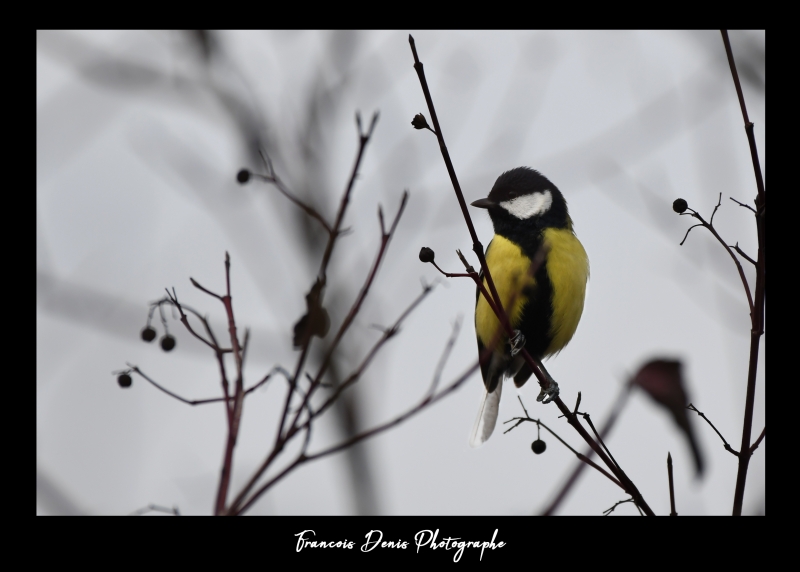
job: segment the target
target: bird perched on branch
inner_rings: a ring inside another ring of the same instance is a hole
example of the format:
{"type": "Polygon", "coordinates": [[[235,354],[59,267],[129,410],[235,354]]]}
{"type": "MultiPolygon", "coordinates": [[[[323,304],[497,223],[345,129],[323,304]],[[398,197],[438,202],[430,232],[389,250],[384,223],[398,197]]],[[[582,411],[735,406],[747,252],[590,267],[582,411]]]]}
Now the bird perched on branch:
{"type": "MultiPolygon", "coordinates": [[[[485,391],[470,442],[473,447],[481,446],[491,435],[496,423],[504,378],[513,378],[517,387],[523,386],[533,372],[518,352],[523,346],[533,358],[540,360],[560,352],[573,337],[582,314],[590,265],[585,250],[575,234],[564,197],[555,185],[537,171],[526,167],[519,167],[503,173],[496,181],[488,197],[473,202],[472,206],[487,209],[494,227],[494,236],[485,253],[487,266],[515,334],[510,340],[490,305],[478,289],[475,312],[475,325],[485,391]],[[543,244],[546,249],[545,259],[534,275],[530,274],[532,260],[543,244]],[[483,350],[494,343],[494,350],[490,353],[483,350]]],[[[558,395],[558,386],[552,381],[550,389],[542,391],[536,400],[547,403],[558,395]]],[[[481,272],[482,284],[491,295],[486,279],[481,272]]]]}

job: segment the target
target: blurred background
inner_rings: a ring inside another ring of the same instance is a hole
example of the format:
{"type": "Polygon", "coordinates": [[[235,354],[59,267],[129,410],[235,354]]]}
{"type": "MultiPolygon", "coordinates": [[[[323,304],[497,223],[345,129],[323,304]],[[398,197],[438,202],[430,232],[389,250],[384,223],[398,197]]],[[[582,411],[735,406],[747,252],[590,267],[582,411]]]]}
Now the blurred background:
{"type": "MultiPolygon", "coordinates": [[[[336,329],[356,297],[379,246],[378,204],[393,216],[405,188],[410,201],[370,294],[334,364],[332,380],[345,378],[381,333],[373,325],[390,325],[436,273],[416,257],[422,245],[433,248],[443,269],[461,272],[455,248],[471,254],[471,243],[433,133],[410,127],[415,113],[428,114],[405,32],[235,31],[41,31],[37,33],[37,514],[127,514],[153,503],[193,514],[211,514],[226,436],[222,406],[189,407],[159,392],[140,378],[123,391],[112,373],[129,362],[177,393],[195,399],[220,395],[215,357],[169,316],[177,347],[169,354],[139,339],[151,303],[174,285],[181,301],[207,315],[223,340],[226,316],[220,303],[190,286],[190,276],[214,291],[224,291],[224,252],[231,253],[234,309],[239,327],[252,329],[244,381],[252,385],[276,364],[293,369],[292,327],[306,309],[304,296],[316,276],[325,238],[314,224],[272,187],[255,181],[240,187],[235,176],[241,167],[264,172],[257,150],[265,148],[286,185],[332,222],[358,147],[354,115],[381,111],[344,224],[353,230],[336,245],[325,302],[336,329]]],[[[600,425],[628,377],[653,356],[682,360],[690,398],[736,449],[740,444],[750,336],[747,303],[734,264],[709,232],[696,228],[683,246],[678,246],[693,219],[673,214],[670,203],[680,196],[707,218],[723,193],[714,224],[724,238],[756,257],[754,217],[727,197],[753,204],[756,187],[742,119],[719,31],[505,32],[412,31],[466,201],[486,196],[500,173],[523,164],[538,169],[561,188],[592,266],[587,302],[576,336],[565,350],[546,364],[570,405],[582,391],[582,408],[600,425]]],[[[530,452],[537,428],[529,423],[503,436],[500,424],[488,443],[475,451],[467,445],[483,388],[476,374],[460,390],[400,426],[344,453],[305,465],[261,498],[248,514],[532,514],[544,510],[578,461],[549,435],[544,455],[530,452]]],[[[405,411],[424,395],[456,319],[465,324],[443,374],[445,385],[477,359],[472,318],[474,283],[455,278],[435,289],[342,402],[315,429],[312,452],[405,411]]],[[[672,452],[678,514],[731,514],[737,463],[706,424],[691,418],[707,463],[704,477],[695,478],[690,449],[668,414],[640,392],[633,394],[606,443],[657,514],[670,512],[665,457],[672,452]]],[[[273,439],[284,389],[277,384],[253,393],[245,405],[231,488],[235,493],[263,460],[273,439]]],[[[765,172],[765,32],[734,31],[729,33],[765,172]]],[[[559,514],[598,514],[626,496],[608,480],[588,469],[559,509],[559,514]]],[[[520,390],[527,409],[580,451],[586,446],[552,406],[537,405],[535,382],[520,390]]],[[[751,461],[743,512],[765,514],[765,441],[751,461]]],[[[764,345],[762,341],[752,439],[765,425],[764,345]]],[[[500,422],[523,413],[510,385],[501,404],[500,422]]],[[[473,221],[485,246],[493,235],[487,213],[476,210],[473,221]]],[[[312,364],[328,341],[315,340],[312,364]]],[[[614,514],[637,514],[630,503],[614,514]]]]}

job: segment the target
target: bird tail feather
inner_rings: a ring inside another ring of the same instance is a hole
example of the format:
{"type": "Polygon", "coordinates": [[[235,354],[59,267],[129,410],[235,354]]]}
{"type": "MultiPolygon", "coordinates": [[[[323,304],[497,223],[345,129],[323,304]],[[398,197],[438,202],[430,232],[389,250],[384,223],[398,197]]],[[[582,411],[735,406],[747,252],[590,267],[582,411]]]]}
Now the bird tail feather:
{"type": "Polygon", "coordinates": [[[474,448],[480,447],[492,434],[496,424],[499,410],[499,406],[503,382],[502,377],[494,391],[490,392],[485,390],[481,402],[477,418],[470,437],[470,446],[474,448]]]}

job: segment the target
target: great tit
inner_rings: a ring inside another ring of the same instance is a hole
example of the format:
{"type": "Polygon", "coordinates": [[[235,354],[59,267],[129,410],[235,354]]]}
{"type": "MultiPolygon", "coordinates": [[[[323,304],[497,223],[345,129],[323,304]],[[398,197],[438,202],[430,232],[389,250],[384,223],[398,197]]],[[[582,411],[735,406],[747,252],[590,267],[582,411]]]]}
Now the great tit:
{"type": "MultiPolygon", "coordinates": [[[[566,201],[557,187],[539,172],[527,167],[519,167],[503,173],[496,181],[488,197],[471,203],[475,207],[487,209],[494,227],[494,236],[486,250],[486,262],[503,306],[517,335],[509,341],[504,331],[491,355],[482,360],[481,369],[485,391],[470,441],[471,447],[478,447],[492,435],[497,419],[503,378],[513,378],[517,387],[523,386],[533,372],[517,352],[521,343],[532,357],[540,360],[560,352],[573,337],[582,314],[589,269],[587,254],[574,232],[566,201]],[[543,243],[549,248],[545,260],[533,277],[529,276],[531,261],[543,243]],[[513,308],[507,307],[514,299],[513,308]]],[[[475,324],[479,355],[493,342],[500,324],[494,312],[478,289],[475,311],[475,324]]],[[[536,400],[547,403],[557,395],[557,385],[549,392],[542,391],[536,400]]],[[[485,278],[481,275],[484,285],[489,290],[485,278]]]]}

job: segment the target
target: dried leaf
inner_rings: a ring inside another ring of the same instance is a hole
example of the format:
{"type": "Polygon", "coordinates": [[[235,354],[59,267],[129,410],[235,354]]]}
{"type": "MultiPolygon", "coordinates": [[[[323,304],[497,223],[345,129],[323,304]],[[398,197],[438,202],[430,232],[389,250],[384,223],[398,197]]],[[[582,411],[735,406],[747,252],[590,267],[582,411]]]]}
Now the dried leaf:
{"type": "Polygon", "coordinates": [[[685,406],[689,403],[682,375],[682,363],[676,360],[656,359],[644,364],[631,381],[632,385],[640,387],[655,401],[670,411],[675,421],[688,440],[693,453],[697,476],[703,473],[703,459],[685,406]]]}
{"type": "Polygon", "coordinates": [[[296,349],[303,348],[313,335],[324,339],[330,329],[330,320],[326,309],[321,305],[322,293],[325,284],[318,279],[306,296],[307,311],[294,326],[293,334],[293,344],[296,349]]]}

